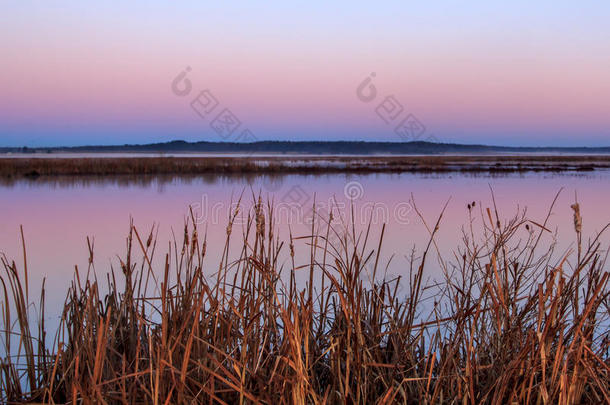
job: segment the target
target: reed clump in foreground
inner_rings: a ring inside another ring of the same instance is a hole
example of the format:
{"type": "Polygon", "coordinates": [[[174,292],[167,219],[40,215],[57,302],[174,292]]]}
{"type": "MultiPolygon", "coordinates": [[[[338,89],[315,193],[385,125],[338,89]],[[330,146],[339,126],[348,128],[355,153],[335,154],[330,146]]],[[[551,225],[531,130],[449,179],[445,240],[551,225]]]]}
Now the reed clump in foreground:
{"type": "MultiPolygon", "coordinates": [[[[183,243],[173,243],[165,257],[163,268],[154,269],[156,246],[154,231],[142,236],[132,226],[127,239],[127,252],[120,264],[123,284],[112,271],[102,284],[91,268],[87,276],[77,271],[68,293],[59,331],[50,348],[46,346],[44,323],[28,315],[27,271],[3,257],[3,341],[7,355],[1,360],[1,400],[6,403],[35,402],[62,403],[260,403],[269,404],[292,403],[429,403],[521,403],[610,403],[609,308],[608,274],[598,237],[582,243],[580,212],[575,209],[576,246],[573,253],[554,257],[553,246],[542,248],[548,233],[546,221],[530,222],[523,213],[503,222],[495,210],[468,207],[470,215],[480,217],[464,229],[464,240],[451,263],[438,258],[434,240],[442,215],[430,227],[430,241],[423,253],[409,255],[403,277],[386,277],[378,259],[383,237],[371,244],[369,228],[358,234],[353,226],[343,234],[317,217],[310,235],[278,240],[272,205],[258,201],[244,228],[232,228],[237,211],[229,220],[222,262],[210,268],[205,262],[206,243],[193,225],[185,225],[183,243]],[[427,285],[429,267],[441,267],[443,280],[427,285]],[[310,260],[297,267],[295,250],[304,244],[310,260]],[[238,232],[241,254],[234,261],[228,256],[238,232]],[[296,283],[303,271],[307,282],[296,283]]],[[[39,310],[45,308],[43,294],[39,310]]]]}

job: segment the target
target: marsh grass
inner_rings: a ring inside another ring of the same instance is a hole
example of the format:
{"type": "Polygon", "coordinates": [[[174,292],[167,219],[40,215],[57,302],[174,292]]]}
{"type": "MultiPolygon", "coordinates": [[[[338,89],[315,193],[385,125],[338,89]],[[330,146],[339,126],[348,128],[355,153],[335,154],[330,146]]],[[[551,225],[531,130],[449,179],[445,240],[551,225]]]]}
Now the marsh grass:
{"type": "Polygon", "coordinates": [[[503,173],[585,171],[610,168],[610,155],[547,156],[543,155],[525,155],[521,156],[499,155],[468,155],[464,156],[440,155],[410,156],[328,156],[284,157],[280,156],[224,157],[213,156],[207,157],[95,157],[76,157],[35,157],[0,158],[0,178],[5,179],[24,178],[35,179],[40,177],[73,176],[85,177],[89,176],[180,175],[278,173],[296,173],[313,174],[336,173],[398,173],[407,172],[430,173],[460,172],[469,173],[503,173]]]}
{"type": "Polygon", "coordinates": [[[206,263],[206,242],[191,219],[185,224],[183,237],[169,245],[161,268],[154,267],[158,250],[155,229],[144,235],[131,225],[120,267],[98,280],[90,244],[90,265],[86,273],[77,268],[65,302],[57,334],[48,348],[44,320],[44,284],[36,318],[31,316],[27,265],[20,266],[3,256],[2,302],[4,356],[0,365],[2,402],[167,404],[178,403],[234,404],[239,403],[377,403],[381,404],[492,403],[572,404],[583,403],[610,403],[609,306],[608,274],[599,235],[587,242],[582,241],[580,211],[575,209],[576,248],[556,258],[553,246],[546,244],[548,220],[532,222],[523,215],[504,221],[493,207],[469,206],[470,222],[464,229],[462,243],[451,260],[441,259],[435,241],[443,214],[429,225],[420,214],[429,232],[429,242],[422,252],[410,254],[402,277],[387,277],[379,259],[384,237],[370,241],[371,227],[359,231],[352,223],[338,231],[330,218],[316,217],[309,234],[278,240],[272,202],[264,204],[258,196],[243,228],[233,227],[239,207],[227,218],[226,243],[219,264],[206,263]],[[441,267],[443,278],[427,284],[429,267],[441,267]],[[297,265],[296,249],[308,251],[309,260],[297,265]],[[297,283],[298,272],[305,275],[306,283],[297,283]]]}

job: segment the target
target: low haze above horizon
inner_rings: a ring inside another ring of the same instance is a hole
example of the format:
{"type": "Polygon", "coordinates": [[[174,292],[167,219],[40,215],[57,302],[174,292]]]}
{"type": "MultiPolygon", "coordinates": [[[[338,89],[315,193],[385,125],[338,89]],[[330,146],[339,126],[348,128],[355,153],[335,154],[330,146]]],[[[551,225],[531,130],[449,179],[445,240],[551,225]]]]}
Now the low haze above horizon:
{"type": "Polygon", "coordinates": [[[0,147],[23,147],[138,144],[178,140],[211,142],[269,140],[296,141],[399,141],[428,140],[452,143],[509,146],[610,146],[610,3],[598,1],[575,3],[566,1],[514,2],[502,5],[484,1],[423,4],[394,1],[379,4],[357,1],[289,3],[273,1],[262,4],[232,1],[205,4],[193,1],[170,3],[138,0],[126,4],[116,1],[92,4],[74,1],[5,1],[0,19],[0,49],[3,55],[0,67],[0,147]]]}

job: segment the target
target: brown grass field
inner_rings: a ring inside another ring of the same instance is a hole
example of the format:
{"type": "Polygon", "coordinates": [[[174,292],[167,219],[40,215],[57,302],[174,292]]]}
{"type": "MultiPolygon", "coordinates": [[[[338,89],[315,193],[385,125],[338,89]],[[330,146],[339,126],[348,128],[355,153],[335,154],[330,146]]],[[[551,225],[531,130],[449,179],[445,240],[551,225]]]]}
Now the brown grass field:
{"type": "Polygon", "coordinates": [[[331,173],[343,172],[362,173],[385,172],[481,172],[502,173],[536,171],[558,172],[563,171],[588,171],[610,168],[610,155],[552,156],[541,156],[537,155],[517,156],[498,155],[488,156],[479,155],[461,156],[435,155],[437,156],[365,156],[353,157],[341,156],[283,157],[279,156],[263,157],[104,157],[71,158],[59,157],[0,158],[0,178],[36,178],[42,176],[97,176],[120,175],[193,175],[217,173],[331,173]]]}
{"type": "MultiPolygon", "coordinates": [[[[384,238],[369,240],[370,228],[360,230],[346,223],[347,232],[338,232],[321,216],[312,226],[310,234],[277,240],[272,205],[262,203],[259,196],[254,213],[242,229],[232,227],[237,211],[229,219],[221,263],[206,263],[206,239],[188,220],[181,238],[170,245],[160,268],[153,267],[158,250],[154,229],[143,234],[131,226],[120,270],[98,279],[94,270],[92,249],[89,269],[77,269],[65,300],[59,331],[49,345],[42,315],[31,316],[27,266],[2,256],[2,342],[5,354],[0,363],[0,401],[5,403],[216,404],[610,404],[610,303],[605,253],[597,236],[584,243],[579,208],[574,204],[575,249],[557,257],[551,248],[545,248],[547,217],[534,222],[522,215],[504,220],[494,208],[472,207],[470,224],[452,260],[439,259],[435,239],[444,215],[427,224],[429,242],[420,252],[409,254],[402,277],[388,277],[378,263],[384,238]],[[442,279],[428,286],[429,267],[440,267],[442,279]],[[304,249],[310,259],[296,264],[298,249],[304,249]],[[229,246],[238,246],[242,254],[229,258],[229,246]],[[298,274],[305,275],[306,283],[296,283],[298,274]]],[[[44,314],[44,292],[36,308],[44,314]]],[[[44,171],[49,160],[38,167],[44,171]]]]}

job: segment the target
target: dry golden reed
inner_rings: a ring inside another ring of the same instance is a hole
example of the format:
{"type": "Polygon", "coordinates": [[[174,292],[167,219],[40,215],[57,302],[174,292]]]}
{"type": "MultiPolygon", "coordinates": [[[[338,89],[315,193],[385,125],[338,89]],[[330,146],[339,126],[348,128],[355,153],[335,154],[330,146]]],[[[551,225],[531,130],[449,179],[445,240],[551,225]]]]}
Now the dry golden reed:
{"type": "Polygon", "coordinates": [[[96,278],[92,258],[86,275],[77,268],[65,302],[59,330],[54,339],[45,338],[43,285],[38,318],[31,316],[27,266],[20,268],[6,257],[2,257],[3,319],[2,341],[6,353],[0,364],[0,398],[4,403],[211,404],[559,404],[610,403],[610,351],[608,274],[599,235],[589,241],[575,258],[570,252],[556,257],[549,241],[548,221],[530,221],[522,214],[504,221],[494,208],[471,204],[463,241],[450,262],[439,258],[435,240],[443,214],[429,227],[429,242],[422,252],[409,254],[402,276],[384,276],[385,269],[378,268],[384,228],[377,243],[369,241],[370,227],[359,232],[351,222],[343,233],[319,216],[308,234],[278,241],[272,206],[255,199],[256,208],[239,235],[232,234],[236,212],[228,220],[226,244],[217,267],[206,262],[206,243],[189,220],[185,226],[183,243],[174,242],[159,261],[155,230],[143,236],[132,225],[119,272],[112,271],[103,279],[96,278]],[[304,244],[309,254],[305,264],[296,265],[298,248],[304,244]],[[442,279],[428,284],[429,268],[441,269],[442,279]],[[305,282],[296,282],[300,272],[306,273],[305,282]],[[235,243],[241,253],[231,258],[235,243]]]}

